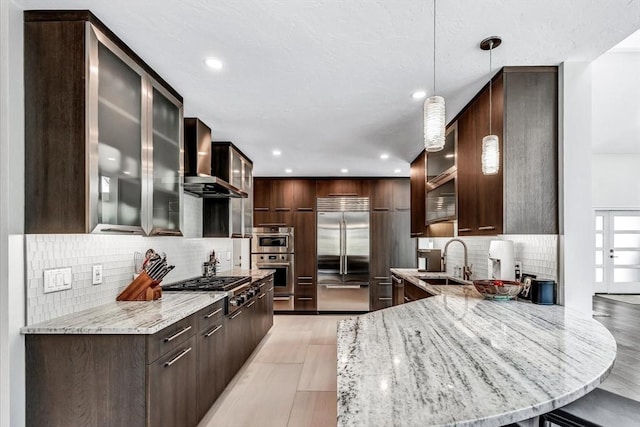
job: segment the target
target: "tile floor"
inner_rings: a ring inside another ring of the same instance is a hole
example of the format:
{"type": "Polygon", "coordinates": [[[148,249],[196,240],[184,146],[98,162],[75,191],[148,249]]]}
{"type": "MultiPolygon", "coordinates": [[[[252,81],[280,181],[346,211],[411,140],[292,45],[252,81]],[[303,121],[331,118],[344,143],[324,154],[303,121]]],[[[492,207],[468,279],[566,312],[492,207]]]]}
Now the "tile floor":
{"type": "Polygon", "coordinates": [[[299,316],[275,315],[273,327],[238,374],[234,378],[200,423],[198,427],[316,427],[335,426],[337,417],[336,392],[337,387],[336,370],[336,322],[349,316],[299,316]]]}

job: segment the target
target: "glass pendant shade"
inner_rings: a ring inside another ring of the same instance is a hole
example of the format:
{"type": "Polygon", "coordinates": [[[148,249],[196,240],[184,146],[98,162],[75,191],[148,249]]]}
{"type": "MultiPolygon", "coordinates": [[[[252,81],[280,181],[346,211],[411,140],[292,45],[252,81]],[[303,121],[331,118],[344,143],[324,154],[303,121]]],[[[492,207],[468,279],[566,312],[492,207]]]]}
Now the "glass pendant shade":
{"type": "Polygon", "coordinates": [[[482,173],[485,175],[493,175],[498,173],[500,161],[499,144],[499,138],[495,135],[488,135],[483,138],[482,143],[482,153],[481,157],[482,165],[482,173]]]}
{"type": "Polygon", "coordinates": [[[443,97],[439,96],[432,96],[427,98],[424,104],[424,136],[425,148],[427,152],[434,152],[442,150],[445,144],[445,101],[443,97]]]}

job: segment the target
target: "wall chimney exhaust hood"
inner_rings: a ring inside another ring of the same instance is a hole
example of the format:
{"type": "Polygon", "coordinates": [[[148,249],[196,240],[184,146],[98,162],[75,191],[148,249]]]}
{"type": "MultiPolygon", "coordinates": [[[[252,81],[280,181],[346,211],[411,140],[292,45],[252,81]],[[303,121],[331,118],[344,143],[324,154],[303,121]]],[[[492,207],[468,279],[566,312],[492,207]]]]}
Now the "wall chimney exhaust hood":
{"type": "Polygon", "coordinates": [[[248,194],[244,191],[234,186],[220,177],[212,176],[211,172],[212,168],[212,148],[211,129],[205,124],[197,118],[184,118],[184,190],[199,197],[208,198],[247,198],[248,194]]]}

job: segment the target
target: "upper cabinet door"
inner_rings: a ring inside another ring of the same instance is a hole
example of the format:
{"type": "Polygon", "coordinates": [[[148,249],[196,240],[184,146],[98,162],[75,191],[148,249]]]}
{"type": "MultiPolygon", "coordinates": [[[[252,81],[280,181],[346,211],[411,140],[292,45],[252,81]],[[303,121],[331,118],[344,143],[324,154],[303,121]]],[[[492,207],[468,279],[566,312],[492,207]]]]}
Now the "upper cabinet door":
{"type": "Polygon", "coordinates": [[[182,123],[182,103],[160,88],[152,87],[152,115],[151,129],[153,150],[147,150],[152,159],[150,165],[153,172],[153,176],[150,206],[152,207],[151,229],[147,234],[162,235],[181,235],[182,212],[181,208],[182,204],[183,167],[182,162],[183,136],[182,123]]]}
{"type": "Polygon", "coordinates": [[[87,101],[88,117],[88,145],[90,154],[91,218],[90,231],[119,232],[134,232],[141,233],[143,229],[143,192],[144,178],[147,168],[142,148],[146,130],[143,125],[146,119],[146,99],[142,92],[144,71],[103,35],[87,23],[89,36],[88,87],[90,96],[87,101]]]}

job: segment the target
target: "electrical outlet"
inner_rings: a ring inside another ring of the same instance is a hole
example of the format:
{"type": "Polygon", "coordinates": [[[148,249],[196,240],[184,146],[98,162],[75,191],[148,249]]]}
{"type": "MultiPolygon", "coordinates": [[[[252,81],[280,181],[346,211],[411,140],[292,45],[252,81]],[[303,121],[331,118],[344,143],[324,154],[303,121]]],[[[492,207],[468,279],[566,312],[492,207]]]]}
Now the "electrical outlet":
{"type": "Polygon", "coordinates": [[[72,285],[71,272],[71,268],[67,267],[65,268],[53,269],[45,270],[43,275],[44,277],[44,293],[56,292],[57,291],[71,289],[72,285]]]}
{"type": "Polygon", "coordinates": [[[226,260],[229,261],[231,260],[231,253],[232,252],[228,251],[226,253],[226,260]]]}
{"type": "Polygon", "coordinates": [[[95,285],[103,284],[102,264],[97,264],[99,265],[93,265],[92,284],[95,285]]]}

